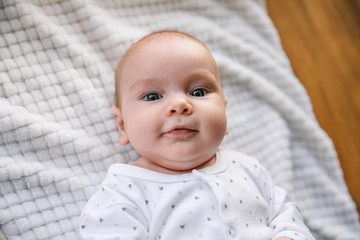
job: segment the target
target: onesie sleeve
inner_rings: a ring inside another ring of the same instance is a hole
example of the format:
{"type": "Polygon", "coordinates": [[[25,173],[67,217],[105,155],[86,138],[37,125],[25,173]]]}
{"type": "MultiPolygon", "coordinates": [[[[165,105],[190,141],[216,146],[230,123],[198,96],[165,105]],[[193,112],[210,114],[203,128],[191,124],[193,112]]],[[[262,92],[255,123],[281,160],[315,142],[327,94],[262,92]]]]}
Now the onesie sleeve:
{"type": "Polygon", "coordinates": [[[107,182],[101,186],[100,190],[91,197],[81,214],[79,232],[80,239],[88,240],[92,239],[96,240],[121,239],[150,239],[148,231],[148,227],[147,220],[138,205],[132,201],[131,196],[125,195],[120,191],[117,191],[114,183],[107,182]]]}
{"type": "Polygon", "coordinates": [[[273,230],[273,239],[280,237],[286,237],[290,238],[294,240],[314,240],[312,235],[304,223],[301,215],[299,211],[294,202],[289,199],[285,190],[277,186],[273,186],[273,196],[270,202],[270,209],[271,221],[270,226],[273,230]]]}
{"type": "Polygon", "coordinates": [[[311,233],[304,223],[300,212],[294,202],[292,202],[287,193],[283,188],[273,185],[272,180],[269,174],[265,168],[259,164],[259,170],[261,171],[260,178],[264,183],[263,186],[267,186],[266,187],[267,200],[270,208],[270,226],[273,230],[273,235],[272,240],[281,237],[286,237],[295,240],[314,240],[314,239],[311,233]]]}
{"type": "Polygon", "coordinates": [[[243,166],[243,168],[247,174],[253,181],[267,205],[269,213],[267,220],[267,224],[272,230],[272,240],[281,237],[286,237],[295,240],[314,240],[314,239],[311,233],[304,223],[300,212],[294,202],[293,203],[284,189],[274,185],[270,175],[266,169],[254,158],[243,155],[238,155],[241,160],[240,162],[243,166]]]}

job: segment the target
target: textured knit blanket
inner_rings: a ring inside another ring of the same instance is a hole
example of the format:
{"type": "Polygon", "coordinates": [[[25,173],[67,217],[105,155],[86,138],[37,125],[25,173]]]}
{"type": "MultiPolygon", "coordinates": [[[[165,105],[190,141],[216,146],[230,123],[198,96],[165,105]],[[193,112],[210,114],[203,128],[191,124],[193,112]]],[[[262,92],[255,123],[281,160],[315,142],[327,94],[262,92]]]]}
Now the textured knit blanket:
{"type": "Polygon", "coordinates": [[[0,225],[2,234],[8,239],[77,239],[77,231],[80,212],[103,178],[110,164],[117,162],[129,162],[139,157],[130,146],[124,147],[117,143],[119,135],[110,108],[114,103],[114,70],[124,51],[134,42],[143,36],[154,31],[169,29],[187,32],[202,40],[213,53],[220,69],[225,93],[229,99],[227,110],[230,134],[225,139],[222,146],[238,150],[258,158],[269,171],[275,183],[287,189],[298,205],[307,224],[317,239],[360,239],[360,231],[356,209],[344,182],[342,173],[333,144],[316,121],[308,95],[295,76],[281,46],[279,37],[267,13],[264,2],[245,0],[234,1],[226,0],[114,0],[30,1],[2,0],[0,5],[0,225]]]}

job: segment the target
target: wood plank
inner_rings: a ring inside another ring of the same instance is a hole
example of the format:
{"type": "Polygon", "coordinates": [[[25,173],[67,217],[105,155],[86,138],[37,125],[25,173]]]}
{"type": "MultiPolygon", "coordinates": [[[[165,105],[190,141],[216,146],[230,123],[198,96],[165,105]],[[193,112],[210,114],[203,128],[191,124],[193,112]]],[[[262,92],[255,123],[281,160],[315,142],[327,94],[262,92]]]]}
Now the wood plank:
{"type": "Polygon", "coordinates": [[[360,0],[266,0],[268,11],[279,33],[283,47],[289,58],[296,75],[305,87],[311,99],[316,116],[321,126],[333,140],[349,191],[357,205],[358,213],[360,208],[360,0]]]}

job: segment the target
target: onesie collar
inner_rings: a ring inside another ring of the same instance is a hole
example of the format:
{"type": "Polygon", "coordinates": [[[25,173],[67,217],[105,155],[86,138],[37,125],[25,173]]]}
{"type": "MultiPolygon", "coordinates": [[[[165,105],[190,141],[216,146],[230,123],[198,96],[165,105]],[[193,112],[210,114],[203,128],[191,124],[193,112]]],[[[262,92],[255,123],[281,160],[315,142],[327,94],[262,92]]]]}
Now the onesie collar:
{"type": "Polygon", "coordinates": [[[199,173],[202,175],[212,175],[220,173],[226,170],[228,165],[228,159],[226,156],[226,151],[218,150],[216,154],[216,159],[215,163],[211,166],[198,170],[194,170],[190,173],[174,175],[160,173],[139,167],[128,164],[120,163],[112,164],[109,168],[107,175],[113,176],[114,175],[120,175],[133,178],[134,179],[138,179],[150,181],[163,182],[167,182],[192,181],[199,179],[199,173]]]}

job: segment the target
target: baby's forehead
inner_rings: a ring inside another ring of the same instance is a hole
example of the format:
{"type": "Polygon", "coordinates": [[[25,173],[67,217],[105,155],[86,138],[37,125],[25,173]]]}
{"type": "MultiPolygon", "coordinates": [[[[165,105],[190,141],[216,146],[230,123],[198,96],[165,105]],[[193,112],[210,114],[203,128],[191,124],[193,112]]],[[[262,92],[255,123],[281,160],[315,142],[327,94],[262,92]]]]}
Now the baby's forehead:
{"type": "Polygon", "coordinates": [[[191,43],[196,43],[192,46],[197,46],[202,49],[209,54],[210,59],[211,59],[217,68],[217,65],[210,51],[203,42],[192,36],[184,33],[176,32],[160,32],[162,33],[157,33],[149,35],[141,39],[137,42],[132,45],[125,53],[122,58],[116,70],[116,74],[119,79],[121,74],[127,67],[129,62],[135,65],[142,57],[142,53],[146,50],[153,50],[155,54],[166,45],[166,46],[170,46],[169,53],[171,50],[171,43],[178,44],[182,45],[186,42],[191,43]]]}
{"type": "Polygon", "coordinates": [[[204,43],[203,43],[199,40],[189,35],[183,33],[175,32],[164,32],[166,33],[153,34],[145,37],[137,42],[131,46],[123,57],[125,59],[132,55],[134,53],[141,54],[141,50],[147,48],[153,48],[155,52],[157,49],[155,48],[159,48],[164,46],[165,45],[161,43],[172,43],[177,44],[175,43],[183,44],[187,41],[188,42],[195,43],[201,48],[202,48],[207,51],[211,54],[211,53],[204,43]]]}

